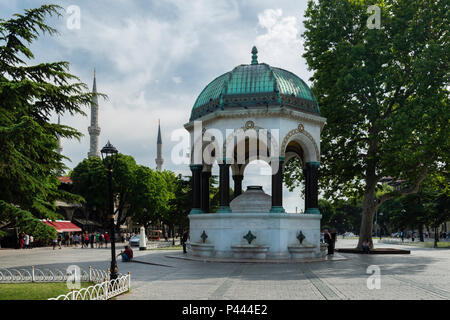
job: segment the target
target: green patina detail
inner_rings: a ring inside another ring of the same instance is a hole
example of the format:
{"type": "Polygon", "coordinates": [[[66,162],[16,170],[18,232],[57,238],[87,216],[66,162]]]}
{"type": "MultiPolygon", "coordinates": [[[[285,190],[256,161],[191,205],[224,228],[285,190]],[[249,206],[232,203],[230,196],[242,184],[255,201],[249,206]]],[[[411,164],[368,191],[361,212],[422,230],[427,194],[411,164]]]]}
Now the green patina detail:
{"type": "Polygon", "coordinates": [[[251,245],[251,243],[255,238],[256,240],[256,236],[253,235],[250,230],[248,232],[243,238],[247,240],[249,245],[250,243],[251,245]]]}
{"type": "Polygon", "coordinates": [[[199,208],[192,208],[190,212],[190,214],[201,214],[205,212],[199,208]]]}
{"type": "Polygon", "coordinates": [[[302,243],[305,238],[305,237],[300,229],[299,233],[296,238],[297,238],[300,243],[301,245],[302,243]]]}
{"type": "Polygon", "coordinates": [[[205,231],[203,229],[203,231],[200,237],[201,237],[203,243],[205,243],[207,238],[208,238],[208,237],[205,231]]]}
{"type": "Polygon", "coordinates": [[[264,63],[258,63],[257,58],[257,51],[255,47],[253,51],[252,64],[236,66],[233,70],[218,77],[208,84],[199,95],[193,107],[191,115],[191,120],[196,119],[206,114],[228,107],[253,106],[259,106],[271,104],[275,104],[291,106],[307,111],[320,114],[317,100],[309,87],[303,80],[293,73],[286,70],[270,66],[264,63]]]}
{"type": "Polygon", "coordinates": [[[306,209],[305,215],[306,214],[320,214],[320,210],[317,208],[310,208],[306,209]]]}
{"type": "Polygon", "coordinates": [[[220,206],[217,211],[217,213],[230,213],[231,211],[230,207],[228,206],[220,206]]]}
{"type": "Polygon", "coordinates": [[[285,209],[281,206],[272,206],[270,210],[271,213],[285,213],[285,209]]]}
{"type": "Polygon", "coordinates": [[[320,165],[320,162],[314,161],[310,162],[308,162],[307,161],[306,166],[312,167],[316,167],[317,169],[320,165]]]}
{"type": "Polygon", "coordinates": [[[258,64],[257,55],[258,51],[256,47],[257,46],[253,46],[251,53],[252,53],[252,59],[251,64],[253,65],[258,64]]]}
{"type": "Polygon", "coordinates": [[[191,170],[195,171],[196,170],[200,170],[204,167],[203,166],[202,164],[192,164],[189,166],[191,170]]]}

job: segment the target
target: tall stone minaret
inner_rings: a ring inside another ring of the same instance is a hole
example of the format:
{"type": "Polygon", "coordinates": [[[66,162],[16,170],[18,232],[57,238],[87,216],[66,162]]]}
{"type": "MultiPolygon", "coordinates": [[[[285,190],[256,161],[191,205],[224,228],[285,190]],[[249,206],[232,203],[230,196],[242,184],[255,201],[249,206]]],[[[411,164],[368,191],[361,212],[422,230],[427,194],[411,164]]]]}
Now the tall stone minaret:
{"type": "MultiPolygon", "coordinates": [[[[90,136],[90,151],[88,152],[88,156],[96,156],[100,157],[100,154],[98,150],[98,137],[100,133],[100,128],[98,125],[98,98],[95,94],[91,103],[91,126],[88,127],[88,131],[90,136]]],[[[92,93],[97,94],[96,83],[96,73],[94,68],[94,73],[93,88],[92,93]]]]}
{"type": "MultiPolygon", "coordinates": [[[[62,149],[61,138],[59,134],[57,135],[58,141],[58,146],[57,150],[58,154],[60,154],[61,155],[63,148],[62,149]]],[[[60,116],[58,113],[58,125],[60,125],[60,116]]]]}
{"type": "Polygon", "coordinates": [[[157,157],[155,160],[155,161],[157,165],[157,170],[160,171],[162,170],[162,166],[164,161],[162,157],[162,143],[160,126],[160,122],[158,119],[158,127],[157,146],[157,157]]]}

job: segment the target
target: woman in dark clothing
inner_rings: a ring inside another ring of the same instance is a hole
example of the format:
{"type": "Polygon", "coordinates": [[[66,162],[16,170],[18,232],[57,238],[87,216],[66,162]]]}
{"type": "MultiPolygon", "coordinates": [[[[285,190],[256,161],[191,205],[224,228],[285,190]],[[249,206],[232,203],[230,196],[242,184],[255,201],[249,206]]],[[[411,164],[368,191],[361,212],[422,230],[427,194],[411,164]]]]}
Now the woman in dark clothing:
{"type": "Polygon", "coordinates": [[[330,255],[334,253],[334,250],[332,238],[331,234],[328,231],[328,229],[325,229],[324,232],[324,242],[328,244],[328,255],[330,255]]]}
{"type": "Polygon", "coordinates": [[[331,231],[330,236],[331,234],[331,254],[334,254],[335,245],[336,239],[337,241],[336,229],[333,228],[331,231]]]}

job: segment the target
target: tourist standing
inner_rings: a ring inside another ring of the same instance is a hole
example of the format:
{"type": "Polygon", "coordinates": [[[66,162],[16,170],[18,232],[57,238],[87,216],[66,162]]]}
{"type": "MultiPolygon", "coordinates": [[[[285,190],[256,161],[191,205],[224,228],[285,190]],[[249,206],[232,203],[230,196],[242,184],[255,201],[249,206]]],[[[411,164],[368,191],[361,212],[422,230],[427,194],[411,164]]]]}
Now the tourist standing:
{"type": "Polygon", "coordinates": [[[34,247],[33,246],[34,238],[31,234],[29,238],[30,246],[29,247],[30,249],[34,247]]]}
{"type": "Polygon", "coordinates": [[[187,253],[186,246],[186,242],[188,241],[189,237],[189,229],[187,230],[183,233],[182,238],[183,253],[187,253]]]}
{"type": "Polygon", "coordinates": [[[25,234],[24,239],[24,248],[27,249],[29,248],[29,235],[27,234],[25,234]]]}
{"type": "Polygon", "coordinates": [[[105,248],[107,248],[108,240],[109,242],[110,238],[108,232],[106,232],[105,235],[105,248]]]}
{"type": "Polygon", "coordinates": [[[25,236],[24,232],[21,232],[19,235],[19,248],[22,249],[23,249],[24,245],[24,236],[25,236]]]}
{"type": "Polygon", "coordinates": [[[328,255],[330,255],[334,254],[332,243],[332,239],[331,235],[328,230],[329,229],[325,229],[324,232],[324,241],[328,246],[328,255]]]}
{"type": "Polygon", "coordinates": [[[55,250],[58,240],[58,238],[53,238],[52,241],[53,250],[55,250]]]}
{"type": "Polygon", "coordinates": [[[98,236],[94,235],[94,233],[91,233],[89,239],[90,237],[90,242],[91,248],[95,248],[94,247],[95,238],[98,236]]]}
{"type": "Polygon", "coordinates": [[[332,254],[334,254],[335,244],[337,240],[337,233],[335,228],[334,227],[331,231],[331,236],[332,250],[332,254]]]}
{"type": "Polygon", "coordinates": [[[89,246],[89,235],[87,231],[86,232],[84,238],[84,244],[87,249],[89,246]]]}
{"type": "Polygon", "coordinates": [[[75,247],[76,248],[77,248],[78,238],[78,234],[76,234],[73,236],[73,240],[75,247]]]}
{"type": "Polygon", "coordinates": [[[58,239],[57,237],[59,248],[60,250],[62,247],[62,234],[58,234],[58,239]]]}

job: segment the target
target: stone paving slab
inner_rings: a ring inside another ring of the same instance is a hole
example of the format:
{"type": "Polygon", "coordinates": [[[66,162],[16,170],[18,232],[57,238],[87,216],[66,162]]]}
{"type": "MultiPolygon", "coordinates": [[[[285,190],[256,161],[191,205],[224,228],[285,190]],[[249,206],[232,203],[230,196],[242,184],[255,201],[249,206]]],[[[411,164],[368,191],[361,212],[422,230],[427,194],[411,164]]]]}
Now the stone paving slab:
{"type": "Polygon", "coordinates": [[[167,258],[180,259],[186,260],[203,262],[230,263],[247,263],[270,264],[284,264],[288,263],[292,264],[305,263],[318,262],[333,261],[346,260],[347,258],[337,252],[332,255],[328,255],[322,258],[312,258],[299,260],[287,259],[273,259],[267,260],[245,259],[223,258],[200,257],[187,254],[188,255],[179,252],[175,254],[166,255],[167,258]]]}
{"type": "MultiPolygon", "coordinates": [[[[119,272],[126,273],[130,271],[132,284],[130,293],[117,297],[117,299],[164,299],[221,300],[234,299],[263,300],[267,299],[294,300],[344,300],[348,299],[389,300],[409,299],[413,300],[432,299],[450,299],[450,255],[448,250],[410,247],[411,255],[382,255],[340,254],[347,259],[304,263],[246,263],[208,262],[169,258],[183,254],[167,250],[145,251],[134,250],[136,259],[157,264],[173,266],[169,267],[136,263],[125,263],[118,260],[119,272]],[[367,273],[368,266],[378,266],[380,270],[381,288],[370,290],[367,286],[367,280],[371,273],[367,273]]],[[[109,266],[111,255],[110,249],[91,249],[67,248],[53,250],[49,247],[29,250],[0,250],[0,268],[27,267],[33,265],[44,268],[58,268],[63,269],[74,264],[86,269],[89,265],[106,270],[109,266]]],[[[337,246],[350,247],[356,244],[356,240],[344,240],[338,239],[337,246]]],[[[393,245],[375,244],[379,247],[396,247],[393,245]]],[[[118,250],[123,248],[119,245],[118,250]]]]}

